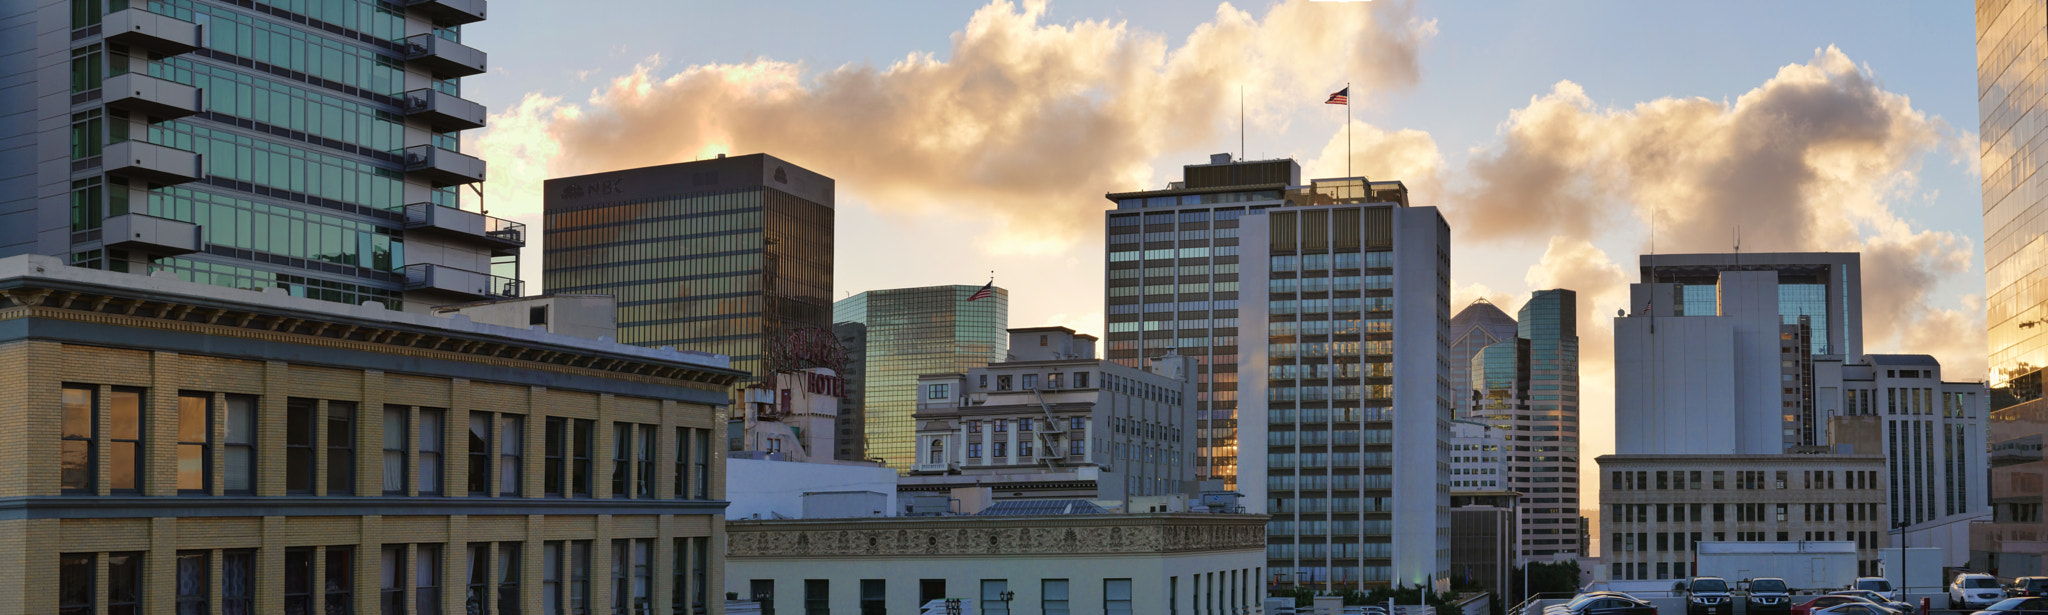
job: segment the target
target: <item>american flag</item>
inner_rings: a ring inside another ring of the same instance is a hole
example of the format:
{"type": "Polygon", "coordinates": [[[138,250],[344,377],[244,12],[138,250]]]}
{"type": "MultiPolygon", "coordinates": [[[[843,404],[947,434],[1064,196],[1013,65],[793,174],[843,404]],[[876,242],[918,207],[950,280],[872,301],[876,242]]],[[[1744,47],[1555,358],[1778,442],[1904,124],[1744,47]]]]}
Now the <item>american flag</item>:
{"type": "Polygon", "coordinates": [[[989,297],[993,295],[992,281],[983,287],[975,292],[967,298],[967,301],[973,301],[989,297]]]}
{"type": "Polygon", "coordinates": [[[1348,105],[1348,86],[1344,89],[1332,94],[1326,102],[1326,104],[1339,104],[1348,105]]]}

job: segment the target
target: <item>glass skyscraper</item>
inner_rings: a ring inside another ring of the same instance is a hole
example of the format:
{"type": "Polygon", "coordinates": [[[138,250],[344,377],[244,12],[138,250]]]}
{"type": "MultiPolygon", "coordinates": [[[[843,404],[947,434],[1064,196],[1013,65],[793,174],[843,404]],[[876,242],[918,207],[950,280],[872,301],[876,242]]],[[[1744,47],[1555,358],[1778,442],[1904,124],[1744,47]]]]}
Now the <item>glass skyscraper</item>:
{"type": "Polygon", "coordinates": [[[865,458],[883,460],[891,468],[906,472],[915,466],[915,422],[917,377],[926,374],[963,373],[970,369],[1006,360],[1008,353],[1008,290],[997,287],[989,297],[969,300],[982,287],[971,285],[942,286],[865,291],[835,302],[832,317],[842,332],[853,330],[852,324],[864,326],[863,377],[856,385],[863,397],[861,413],[853,422],[864,425],[865,458]]]}
{"type": "Polygon", "coordinates": [[[2041,284],[2048,261],[2048,205],[2048,173],[2038,172],[2048,160],[2048,114],[2042,103],[2048,92],[2048,64],[2041,60],[2048,51],[2048,8],[2038,3],[2015,0],[1980,0],[1976,2],[1977,74],[1979,93],[1981,159],[1989,366],[1993,410],[2023,403],[2038,407],[2043,391],[2041,368],[2048,365],[2048,310],[2048,284],[2041,284]]]}
{"type": "Polygon", "coordinates": [[[0,142],[22,176],[0,184],[0,256],[29,253],[63,257],[76,266],[141,274],[167,271],[186,280],[249,289],[281,288],[288,294],[351,304],[371,302],[420,312],[433,305],[519,295],[517,256],[526,239],[523,225],[462,208],[464,187],[485,180],[485,162],[460,152],[459,131],[484,126],[485,108],[462,98],[462,78],[485,73],[486,55],[461,43],[463,26],[484,20],[483,0],[275,2],[72,0],[65,2],[15,2],[0,10],[0,21],[19,25],[0,44],[0,87],[31,106],[0,118],[0,142]]]}
{"type": "Polygon", "coordinates": [[[1173,352],[1196,360],[1197,478],[1223,480],[1226,488],[1237,489],[1238,446],[1239,218],[1252,210],[1285,205],[1282,192],[1300,183],[1300,168],[1293,160],[1233,161],[1227,154],[1217,154],[1209,164],[1184,166],[1184,181],[1174,182],[1164,189],[1108,194],[1115,207],[1106,213],[1105,357],[1127,367],[1142,368],[1145,359],[1173,352]]]}
{"type": "Polygon", "coordinates": [[[1519,552],[1525,561],[1543,561],[1559,555],[1575,556],[1580,552],[1579,519],[1579,461],[1578,412],[1580,405],[1576,293],[1570,289],[1537,290],[1518,313],[1518,368],[1524,387],[1524,406],[1509,428],[1507,457],[1508,489],[1521,492],[1519,552]]]}
{"type": "Polygon", "coordinates": [[[1471,364],[1473,357],[1486,347],[1518,338],[1517,323],[1496,306],[1482,298],[1460,310],[1452,319],[1450,325],[1451,368],[1450,378],[1455,416],[1461,419],[1475,419],[1475,397],[1472,392],[1481,388],[1471,378],[1471,364]]]}
{"type": "Polygon", "coordinates": [[[834,227],[834,181],[763,153],[546,180],[545,189],[543,280],[548,293],[612,294],[618,301],[618,342],[646,346],[663,346],[728,355],[736,368],[764,377],[770,342],[799,328],[815,328],[829,337],[834,227]]]}

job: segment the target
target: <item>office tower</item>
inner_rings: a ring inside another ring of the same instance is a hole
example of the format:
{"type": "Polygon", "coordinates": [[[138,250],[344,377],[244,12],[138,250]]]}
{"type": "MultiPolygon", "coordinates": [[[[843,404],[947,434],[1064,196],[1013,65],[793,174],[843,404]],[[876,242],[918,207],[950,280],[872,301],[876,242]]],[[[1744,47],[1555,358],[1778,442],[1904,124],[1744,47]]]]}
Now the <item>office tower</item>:
{"type": "Polygon", "coordinates": [[[1451,491],[1454,495],[1471,492],[1494,492],[1508,490],[1507,452],[1509,448],[1506,431],[1484,423],[1462,419],[1452,421],[1450,474],[1452,478],[1451,491]]]}
{"type": "Polygon", "coordinates": [[[1461,419],[1473,418],[1476,397],[1474,392],[1476,388],[1470,378],[1472,357],[1487,346],[1518,339],[1518,327],[1515,320],[1486,299],[1481,297],[1462,309],[1452,319],[1450,325],[1450,342],[1451,382],[1455,416],[1461,419]]]}
{"type": "Polygon", "coordinates": [[[899,492],[949,493],[952,489],[997,486],[993,499],[1064,499],[1125,501],[1130,512],[1144,510],[1128,500],[1133,497],[1179,495],[1191,498],[1199,494],[1194,472],[1192,413],[1193,390],[1189,358],[1172,355],[1151,359],[1147,369],[1134,369],[1095,357],[1096,338],[1061,326],[1010,329],[1010,359],[957,373],[921,375],[916,411],[918,454],[914,469],[899,482],[899,492]]]}
{"type": "Polygon", "coordinates": [[[917,379],[923,374],[960,373],[1006,359],[1008,351],[1008,290],[996,286],[984,298],[972,299],[983,286],[954,285],[866,291],[840,300],[833,305],[833,322],[864,325],[866,340],[861,381],[857,385],[862,399],[861,421],[865,430],[865,458],[882,460],[890,467],[904,472],[914,468],[916,426],[912,416],[917,406],[917,379]]]}
{"type": "Polygon", "coordinates": [[[1228,154],[1216,154],[1208,164],[1184,166],[1184,181],[1172,182],[1165,189],[1107,194],[1115,207],[1106,213],[1105,357],[1131,368],[1143,368],[1143,359],[1173,353],[1196,359],[1197,473],[1201,478],[1222,480],[1227,489],[1238,489],[1238,382],[1239,218],[1252,209],[1284,205],[1283,192],[1299,184],[1300,168],[1293,160],[1233,161],[1228,154]]]}
{"type": "Polygon", "coordinates": [[[12,34],[0,43],[0,88],[13,93],[15,104],[0,125],[14,179],[0,186],[0,255],[39,254],[63,258],[69,265],[144,275],[167,271],[185,280],[252,290],[278,288],[291,295],[349,304],[376,302],[393,309],[423,311],[434,305],[523,294],[516,272],[524,226],[481,213],[479,198],[464,206],[463,192],[486,177],[484,161],[459,152],[460,131],[484,125],[485,108],[462,98],[462,78],[485,72],[485,53],[460,44],[464,25],[483,20],[483,3],[429,1],[315,13],[298,4],[239,8],[231,3],[74,0],[67,2],[13,2],[0,11],[12,34]]]}
{"type": "Polygon", "coordinates": [[[667,346],[731,356],[736,367],[754,374],[753,382],[763,382],[770,370],[768,348],[792,336],[810,335],[813,327],[829,337],[834,231],[834,181],[764,153],[552,179],[545,181],[543,280],[548,293],[612,294],[619,299],[619,342],[652,347],[667,346]]]}
{"type": "Polygon", "coordinates": [[[845,395],[841,397],[836,427],[837,431],[835,459],[849,461],[865,460],[865,415],[863,387],[865,379],[866,339],[866,325],[854,322],[834,322],[833,330],[846,354],[845,368],[841,374],[846,386],[845,395]]]}
{"type": "Polygon", "coordinates": [[[2033,291],[2048,272],[2042,272],[2044,244],[2037,240],[2048,228],[2043,199],[2048,197],[2048,174],[2038,173],[2046,158],[2037,154],[2045,127],[2038,118],[2044,110],[2037,83],[2044,78],[2039,49],[2048,48],[2048,28],[2043,27],[2045,8],[2035,3],[2013,0],[1986,0],[1975,3],[1984,228],[1985,304],[1993,410],[2019,404],[2040,405],[2043,391],[2041,370],[2048,362],[2048,322],[2048,297],[2033,291]]]}
{"type": "Polygon", "coordinates": [[[1450,229],[1434,207],[1409,207],[1403,184],[1346,178],[1315,181],[1286,193],[1295,205],[1256,211],[1242,217],[1244,247],[1241,274],[1247,296],[1239,306],[1244,331],[1258,332],[1264,341],[1241,347],[1239,433],[1244,450],[1266,453],[1241,455],[1239,491],[1275,519],[1269,534],[1269,567],[1278,579],[1294,579],[1323,588],[1424,585],[1448,577],[1451,410],[1448,357],[1450,229]]]}
{"type": "Polygon", "coordinates": [[[1579,464],[1578,412],[1580,395],[1579,384],[1576,292],[1563,289],[1537,290],[1519,311],[1518,348],[1522,357],[1517,363],[1525,384],[1521,413],[1513,420],[1508,457],[1510,489],[1522,493],[1520,555],[1527,561],[1574,555],[1578,552],[1579,464]]]}
{"type": "Polygon", "coordinates": [[[7,308],[0,346],[0,424],[9,438],[2,489],[14,495],[14,514],[0,522],[0,613],[207,612],[238,613],[361,613],[395,603],[409,612],[587,613],[616,602],[656,605],[664,612],[719,612],[724,583],[725,455],[713,448],[728,384],[743,377],[723,356],[643,348],[530,329],[73,267],[52,256],[22,255],[0,260],[0,304],[7,308]]]}
{"type": "MultiPolygon", "coordinates": [[[[1861,355],[1860,255],[1849,253],[1651,255],[1641,258],[1642,282],[1631,285],[1630,313],[1615,319],[1617,453],[1597,460],[1611,479],[1603,484],[1603,531],[1627,540],[1628,523],[1653,523],[1609,502],[1638,501],[1608,498],[1611,491],[1731,490],[1704,496],[1715,502],[1753,507],[1736,519],[1738,536],[1767,540],[1849,540],[1831,532],[1813,539],[1791,522],[1838,519],[1854,524],[1861,571],[1875,571],[1878,549],[1895,538],[1879,534],[1903,521],[1910,546],[1941,548],[1946,567],[1969,563],[1968,521],[1988,515],[1986,493],[1972,477],[1984,476],[1984,384],[1940,381],[1938,363],[1924,355],[1861,355]],[[1877,497],[1881,510],[1843,506],[1784,490],[1854,489],[1843,498],[1877,497]],[[1733,485],[1719,480],[1724,471],[1753,466],[1735,473],[1733,485]],[[1776,517],[1779,507],[1789,507],[1798,519],[1776,517]]],[[[1639,579],[1655,579],[1657,558],[1689,559],[1689,555],[1652,552],[1638,544],[1640,555],[1630,555],[1624,543],[1620,571],[1639,579]]],[[[1686,518],[1694,526],[1660,525],[1648,529],[1700,531],[1711,540],[1718,519],[1686,518]]],[[[1640,496],[1659,503],[1673,496],[1653,493],[1640,496]]],[[[1680,523],[1680,519],[1659,517],[1654,523],[1680,523]]]]}

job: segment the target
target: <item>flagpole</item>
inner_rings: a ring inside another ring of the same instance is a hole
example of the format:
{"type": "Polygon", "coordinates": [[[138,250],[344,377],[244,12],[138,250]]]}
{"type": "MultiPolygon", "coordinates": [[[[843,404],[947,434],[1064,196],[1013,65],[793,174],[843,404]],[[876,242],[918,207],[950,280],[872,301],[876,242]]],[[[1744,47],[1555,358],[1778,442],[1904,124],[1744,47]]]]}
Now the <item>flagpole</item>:
{"type": "Polygon", "coordinates": [[[1346,119],[1347,137],[1347,177],[1356,177],[1352,172],[1352,130],[1351,126],[1352,122],[1350,99],[1348,92],[1350,84],[1348,81],[1345,90],[1347,94],[1345,102],[1347,115],[1346,119]]]}

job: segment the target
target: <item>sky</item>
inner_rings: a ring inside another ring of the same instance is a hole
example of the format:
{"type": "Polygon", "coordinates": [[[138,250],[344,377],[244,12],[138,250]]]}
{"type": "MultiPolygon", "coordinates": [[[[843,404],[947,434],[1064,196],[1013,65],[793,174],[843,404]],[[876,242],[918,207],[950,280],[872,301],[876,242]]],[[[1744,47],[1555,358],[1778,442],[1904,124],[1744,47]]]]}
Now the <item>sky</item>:
{"type": "MultiPolygon", "coordinates": [[[[467,134],[465,146],[492,165],[484,197],[490,213],[539,226],[540,181],[553,177],[762,151],[837,179],[836,295],[886,288],[994,282],[1010,291],[1011,326],[1061,325],[1102,333],[1103,193],[1159,188],[1214,152],[1299,160],[1304,179],[1345,176],[1347,153],[1355,174],[1407,183],[1414,205],[1438,207],[1453,228],[1453,312],[1483,296],[1512,314],[1534,289],[1569,288],[1580,293],[1582,486],[1588,505],[1599,487],[1594,457],[1612,450],[1612,317],[1623,306],[1637,256],[1649,252],[1742,251],[1862,251],[1867,351],[1935,354],[1950,380],[1982,380],[1986,368],[1973,14],[1967,2],[1349,2],[877,2],[677,3],[666,0],[500,3],[489,21],[465,27],[465,43],[490,53],[490,73],[464,80],[465,96],[491,109],[490,127],[467,134]],[[1322,104],[1348,83],[1352,108],[1322,104]]],[[[541,242],[532,242],[522,278],[538,284],[541,242]]]]}

